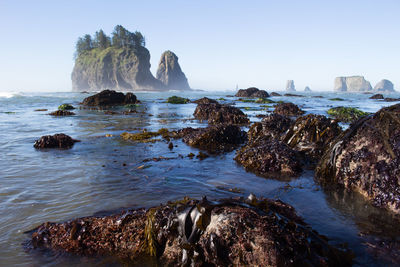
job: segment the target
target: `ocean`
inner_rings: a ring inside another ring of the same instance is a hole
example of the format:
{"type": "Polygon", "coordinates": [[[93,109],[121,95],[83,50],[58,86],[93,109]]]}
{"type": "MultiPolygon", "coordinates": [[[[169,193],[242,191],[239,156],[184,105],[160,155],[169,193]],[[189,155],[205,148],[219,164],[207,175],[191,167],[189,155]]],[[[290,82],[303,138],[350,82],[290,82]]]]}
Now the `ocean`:
{"type": "MultiPolygon", "coordinates": [[[[60,222],[79,217],[107,214],[130,208],[149,207],[187,196],[199,198],[205,195],[210,199],[241,196],[245,197],[251,193],[260,196],[280,199],[292,205],[308,224],[322,234],[327,236],[332,244],[345,244],[355,252],[355,265],[395,265],[400,259],[390,251],[375,245],[386,240],[399,240],[400,230],[397,223],[388,212],[372,207],[360,194],[343,191],[330,191],[320,187],[314,180],[313,170],[305,170],[300,177],[286,181],[263,178],[246,171],[233,160],[236,151],[212,156],[203,160],[186,158],[189,153],[197,154],[200,150],[188,146],[180,140],[172,140],[175,146],[171,151],[166,142],[146,143],[136,143],[123,140],[120,136],[121,132],[155,131],[161,128],[176,130],[186,127],[204,127],[208,125],[193,119],[193,114],[196,104],[173,105],[165,103],[167,96],[178,95],[194,100],[205,96],[240,106],[253,122],[261,120],[256,115],[271,112],[274,107],[235,101],[234,92],[191,91],[187,92],[139,92],[135,93],[141,104],[136,107],[137,113],[109,115],[100,110],[79,109],[79,103],[90,94],[67,92],[41,93],[0,93],[0,266],[119,266],[124,264],[114,259],[80,257],[46,251],[30,249],[25,245],[30,236],[26,232],[47,221],[60,222]],[[56,133],[64,133],[80,141],[68,150],[37,150],[33,148],[34,142],[42,136],[56,133]],[[76,116],[56,117],[47,115],[63,103],[69,103],[76,107],[76,116]],[[165,156],[170,160],[150,161],[145,159],[165,156]],[[47,109],[47,111],[34,111],[39,109],[47,109]]],[[[295,103],[308,113],[327,115],[325,111],[334,106],[352,106],[367,112],[375,112],[379,109],[399,102],[387,102],[369,99],[370,94],[338,94],[326,92],[295,92],[306,97],[271,97],[276,101],[280,100],[295,103]],[[345,101],[331,101],[338,96],[345,101]]],[[[400,97],[397,92],[389,97],[400,97]]]]}

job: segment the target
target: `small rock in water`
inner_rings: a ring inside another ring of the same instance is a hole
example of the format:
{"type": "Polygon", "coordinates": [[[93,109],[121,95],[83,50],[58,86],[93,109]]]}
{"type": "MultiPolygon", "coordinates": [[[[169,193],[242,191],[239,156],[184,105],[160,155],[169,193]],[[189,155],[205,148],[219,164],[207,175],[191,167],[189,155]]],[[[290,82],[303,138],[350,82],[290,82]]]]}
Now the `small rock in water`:
{"type": "Polygon", "coordinates": [[[52,136],[50,135],[43,136],[39,139],[35,141],[34,146],[34,147],[38,149],[49,148],[71,148],[74,144],[75,142],[79,142],[79,140],[72,139],[71,137],[62,133],[58,134],[56,134],[52,136]]]}
{"type": "Polygon", "coordinates": [[[171,151],[173,148],[173,143],[171,141],[168,146],[168,147],[171,151]]]}

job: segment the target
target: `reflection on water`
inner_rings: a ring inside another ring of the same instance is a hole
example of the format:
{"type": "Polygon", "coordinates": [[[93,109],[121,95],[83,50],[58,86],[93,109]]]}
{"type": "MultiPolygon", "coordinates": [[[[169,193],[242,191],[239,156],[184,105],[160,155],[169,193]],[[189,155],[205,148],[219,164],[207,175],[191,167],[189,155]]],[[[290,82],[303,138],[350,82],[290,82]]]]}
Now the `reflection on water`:
{"type": "MultiPolygon", "coordinates": [[[[343,191],[335,192],[321,189],[314,181],[312,171],[305,171],[301,177],[288,182],[262,178],[247,172],[233,160],[235,152],[211,156],[204,160],[186,157],[190,153],[198,154],[198,150],[188,146],[180,140],[172,140],[175,146],[171,151],[166,141],[145,144],[126,141],[119,137],[123,131],[137,132],[145,128],[151,132],[161,128],[178,129],[185,127],[203,127],[207,125],[192,119],[196,104],[174,105],[163,103],[172,93],[138,93],[138,98],[143,102],[127,115],[122,114],[124,108],[115,109],[116,115],[108,115],[100,110],[77,109],[73,117],[55,118],[33,110],[41,108],[55,111],[60,103],[71,103],[76,106],[87,95],[67,93],[59,94],[39,95],[0,99],[0,182],[0,257],[2,265],[110,266],[123,264],[113,259],[97,259],[77,257],[42,251],[26,252],[21,244],[29,237],[22,233],[46,221],[60,221],[100,213],[104,214],[124,208],[148,207],[187,196],[198,198],[206,194],[209,199],[234,196],[246,196],[252,192],[259,196],[279,198],[295,207],[299,214],[315,229],[330,238],[333,244],[345,243],[356,252],[356,263],[362,265],[392,264],[395,257],[382,247],[378,253],[371,254],[371,245],[400,236],[396,221],[385,211],[373,208],[360,195],[343,191]],[[34,140],[45,134],[53,134],[62,132],[82,141],[69,150],[57,150],[37,151],[33,149],[34,140]],[[162,157],[169,159],[156,161],[150,159],[162,157]]],[[[323,99],[310,97],[296,98],[277,97],[273,99],[295,102],[308,112],[323,114],[330,107],[338,104],[328,100],[332,96],[325,93],[323,99]]],[[[343,95],[349,99],[339,104],[357,106],[366,111],[375,111],[386,103],[368,100],[368,95],[343,95]]],[[[246,111],[252,121],[260,120],[255,115],[266,113],[263,109],[246,111]]],[[[208,94],[197,92],[192,92],[182,96],[196,99],[208,94]]],[[[236,107],[258,107],[258,104],[237,102],[236,107]]],[[[229,102],[235,99],[216,93],[207,95],[213,98],[225,97],[229,102]]],[[[153,264],[153,262],[140,262],[140,266],[153,264]]]]}

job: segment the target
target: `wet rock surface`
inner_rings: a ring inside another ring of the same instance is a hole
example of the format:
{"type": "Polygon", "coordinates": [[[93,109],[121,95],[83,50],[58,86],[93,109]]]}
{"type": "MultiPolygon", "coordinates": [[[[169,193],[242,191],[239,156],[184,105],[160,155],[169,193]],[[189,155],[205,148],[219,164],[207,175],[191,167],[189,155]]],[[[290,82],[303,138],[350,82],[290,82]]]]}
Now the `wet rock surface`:
{"type": "Polygon", "coordinates": [[[242,131],[239,126],[233,125],[223,125],[211,126],[204,128],[199,128],[195,129],[191,128],[186,128],[180,131],[183,136],[183,142],[191,146],[199,148],[207,151],[213,154],[220,152],[224,152],[231,151],[246,140],[246,132],[242,131]]]}
{"type": "Polygon", "coordinates": [[[331,142],[342,132],[341,128],[336,121],[334,121],[324,116],[320,115],[308,114],[308,115],[299,117],[289,129],[282,140],[285,143],[297,151],[301,152],[307,156],[307,160],[318,161],[326,148],[330,146],[331,142]]]}
{"type": "Polygon", "coordinates": [[[375,94],[372,96],[368,98],[372,99],[384,99],[384,96],[381,94],[375,94]]]}
{"type": "Polygon", "coordinates": [[[123,94],[125,93],[118,92],[111,90],[104,90],[99,93],[88,97],[83,100],[82,104],[86,106],[115,106],[122,105],[133,104],[137,103],[137,99],[135,95],[133,93],[129,93],[123,94]]]}
{"type": "Polygon", "coordinates": [[[249,120],[247,116],[239,109],[235,107],[229,105],[213,104],[198,104],[193,114],[196,119],[201,120],[207,120],[209,124],[234,124],[241,125],[248,124],[249,120]]]}
{"type": "Polygon", "coordinates": [[[325,237],[310,229],[296,213],[292,207],[280,201],[265,199],[258,200],[252,195],[248,200],[238,199],[227,199],[216,201],[186,199],[147,209],[128,210],[116,215],[100,217],[85,217],[62,223],[44,223],[33,231],[30,244],[33,248],[43,248],[75,254],[91,256],[104,255],[112,255],[122,259],[128,263],[144,257],[155,257],[161,265],[227,266],[239,265],[262,266],[351,266],[352,257],[350,252],[338,249],[330,245],[325,237]]]}
{"type": "Polygon", "coordinates": [[[275,139],[264,139],[247,145],[241,148],[237,153],[234,159],[248,171],[254,172],[258,175],[269,178],[285,179],[298,176],[302,170],[301,164],[295,151],[285,144],[275,139]]]}
{"type": "Polygon", "coordinates": [[[276,92],[272,92],[271,91],[270,96],[280,96],[282,95],[276,92]]]}
{"type": "Polygon", "coordinates": [[[378,207],[384,207],[396,213],[400,213],[400,181],[399,183],[400,172],[400,105],[398,104],[380,110],[376,113],[362,118],[354,123],[334,141],[332,145],[324,154],[316,170],[316,177],[321,183],[326,185],[341,186],[353,190],[358,191],[371,200],[374,205],[378,207]]]}
{"type": "Polygon", "coordinates": [[[198,99],[194,101],[192,101],[193,103],[200,104],[218,104],[218,101],[217,100],[211,99],[207,97],[203,97],[203,98],[198,99]]]}
{"type": "Polygon", "coordinates": [[[305,113],[303,111],[296,105],[292,103],[280,103],[275,106],[274,113],[287,116],[299,116],[305,113]]]}
{"type": "Polygon", "coordinates": [[[294,121],[287,116],[282,115],[278,114],[272,113],[263,118],[261,122],[257,122],[252,124],[249,130],[248,135],[249,142],[252,143],[256,142],[262,139],[270,139],[268,138],[280,139],[283,134],[290,128],[294,121]]]}
{"type": "Polygon", "coordinates": [[[70,148],[73,146],[75,142],[79,142],[79,140],[72,139],[71,137],[62,133],[59,134],[42,136],[40,139],[36,140],[34,144],[34,148],[38,149],[53,148],[58,148],[65,149],[70,148]]]}
{"type": "Polygon", "coordinates": [[[245,89],[241,89],[237,92],[235,96],[238,97],[247,97],[260,98],[264,98],[269,97],[269,95],[266,91],[262,90],[259,89],[254,87],[252,87],[245,89]]]}
{"type": "Polygon", "coordinates": [[[69,116],[76,115],[74,114],[76,113],[65,110],[59,110],[49,113],[49,115],[56,116],[69,116]]]}

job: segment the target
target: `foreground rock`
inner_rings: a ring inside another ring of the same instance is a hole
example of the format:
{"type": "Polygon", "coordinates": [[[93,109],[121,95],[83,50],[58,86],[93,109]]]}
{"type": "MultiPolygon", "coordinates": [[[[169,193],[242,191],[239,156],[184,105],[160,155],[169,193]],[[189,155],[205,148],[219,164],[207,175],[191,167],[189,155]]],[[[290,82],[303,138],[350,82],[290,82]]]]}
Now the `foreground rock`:
{"type": "Polygon", "coordinates": [[[359,192],[371,200],[374,205],[380,207],[385,207],[396,213],[400,213],[400,105],[398,104],[380,110],[372,116],[367,116],[360,119],[338,137],[331,147],[326,151],[316,170],[316,177],[322,183],[327,185],[342,186],[359,192]]]}
{"type": "Polygon", "coordinates": [[[94,95],[88,97],[83,100],[82,104],[88,106],[116,106],[120,105],[133,104],[137,103],[137,99],[135,95],[131,93],[126,93],[126,96],[124,93],[118,92],[111,90],[104,90],[94,95]]]}
{"type": "Polygon", "coordinates": [[[384,79],[379,82],[378,82],[374,88],[374,91],[379,92],[394,92],[394,86],[392,82],[388,80],[384,79]]]}
{"type": "Polygon", "coordinates": [[[196,119],[201,120],[207,120],[209,124],[232,124],[241,125],[248,124],[249,120],[247,116],[239,109],[235,107],[229,105],[213,104],[198,104],[193,114],[196,119]]]}
{"type": "Polygon", "coordinates": [[[187,79],[185,75],[182,71],[180,66],[178,62],[178,58],[173,52],[168,50],[164,52],[161,56],[159,63],[156,77],[164,84],[167,89],[180,90],[189,90],[190,88],[187,79]]]}
{"type": "Polygon", "coordinates": [[[320,115],[308,114],[308,115],[299,117],[289,129],[282,139],[283,142],[295,150],[302,153],[307,157],[306,160],[316,162],[319,160],[326,148],[330,146],[331,143],[342,131],[338,123],[324,116],[320,115]]]}
{"type": "Polygon", "coordinates": [[[266,139],[251,143],[241,148],[237,153],[234,159],[247,170],[255,173],[260,176],[271,178],[285,179],[293,177],[299,176],[302,170],[300,161],[299,161],[295,151],[285,144],[275,139],[266,139]]]}
{"type": "Polygon", "coordinates": [[[258,90],[260,89],[253,87],[251,87],[247,89],[241,89],[237,92],[235,96],[238,97],[247,97],[260,98],[264,98],[269,97],[269,95],[266,91],[262,90],[258,90]]]}
{"type": "Polygon", "coordinates": [[[213,154],[220,152],[224,152],[231,151],[241,144],[246,140],[246,133],[239,128],[241,127],[234,125],[223,125],[211,126],[204,128],[199,128],[195,129],[191,128],[186,128],[180,131],[184,133],[183,140],[188,145],[202,149],[207,151],[213,154]]]}
{"type": "Polygon", "coordinates": [[[339,77],[335,78],[334,85],[334,91],[349,92],[359,92],[372,91],[372,87],[370,83],[371,82],[366,81],[364,77],[362,76],[350,76],[346,77],[339,77]]]}
{"type": "Polygon", "coordinates": [[[65,110],[59,110],[49,113],[49,115],[56,116],[71,116],[75,115],[75,113],[65,110]]]}
{"type": "Polygon", "coordinates": [[[112,255],[127,262],[150,256],[157,258],[159,264],[166,266],[241,266],[350,266],[352,260],[349,252],[337,249],[328,244],[326,238],[311,230],[295,212],[292,207],[282,202],[265,199],[257,200],[254,196],[245,202],[243,199],[231,199],[209,202],[205,198],[201,201],[185,199],[149,209],[128,210],[116,215],[101,217],[86,217],[63,223],[44,223],[34,230],[32,234],[31,245],[36,248],[46,248],[81,255],[112,255]]]}
{"type": "Polygon", "coordinates": [[[41,138],[35,141],[34,146],[36,149],[53,148],[59,148],[64,149],[71,148],[74,144],[75,142],[79,142],[79,140],[72,139],[71,137],[62,133],[59,134],[42,136],[41,138]]]}
{"type": "Polygon", "coordinates": [[[296,105],[292,103],[280,103],[275,106],[274,113],[277,114],[288,116],[299,116],[305,113],[303,111],[296,105]]]}
{"type": "Polygon", "coordinates": [[[261,122],[257,122],[252,124],[249,130],[248,135],[249,143],[254,143],[266,139],[275,139],[279,140],[284,133],[292,126],[293,120],[286,116],[274,113],[272,113],[263,118],[261,122]]]}

